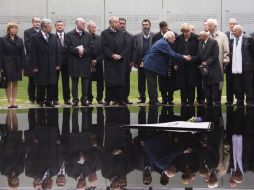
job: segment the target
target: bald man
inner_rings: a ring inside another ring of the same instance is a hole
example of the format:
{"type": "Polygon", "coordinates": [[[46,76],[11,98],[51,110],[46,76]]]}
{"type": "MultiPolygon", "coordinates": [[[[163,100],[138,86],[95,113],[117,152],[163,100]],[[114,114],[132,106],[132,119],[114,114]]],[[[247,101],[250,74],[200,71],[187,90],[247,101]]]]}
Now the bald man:
{"type": "Polygon", "coordinates": [[[127,49],[127,43],[125,43],[125,36],[123,32],[119,28],[119,17],[112,16],[109,21],[109,27],[101,33],[101,47],[104,58],[104,76],[106,89],[105,98],[105,106],[109,106],[111,101],[120,106],[126,106],[126,103],[124,101],[124,95],[123,93],[125,81],[125,64],[124,60],[127,49]]]}
{"type": "Polygon", "coordinates": [[[91,75],[91,71],[90,64],[91,63],[94,49],[94,46],[92,37],[89,33],[85,31],[85,20],[82,18],[77,18],[75,22],[76,26],[75,29],[66,34],[65,46],[66,46],[68,52],[69,72],[72,82],[72,91],[73,103],[73,107],[78,107],[78,105],[79,101],[81,101],[81,105],[84,106],[88,106],[87,102],[88,96],[88,87],[91,75]],[[79,99],[78,92],[78,87],[79,79],[81,78],[82,91],[82,95],[80,99],[79,99]]]}
{"type": "Polygon", "coordinates": [[[171,47],[171,44],[173,44],[175,40],[175,35],[173,32],[169,31],[164,34],[163,38],[155,42],[146,54],[144,58],[144,68],[146,69],[146,73],[148,85],[149,103],[151,105],[158,105],[159,103],[158,99],[157,84],[157,75],[166,77],[168,75],[167,70],[168,72],[168,62],[169,58],[183,59],[190,60],[189,56],[179,54],[173,51],[171,47]]]}

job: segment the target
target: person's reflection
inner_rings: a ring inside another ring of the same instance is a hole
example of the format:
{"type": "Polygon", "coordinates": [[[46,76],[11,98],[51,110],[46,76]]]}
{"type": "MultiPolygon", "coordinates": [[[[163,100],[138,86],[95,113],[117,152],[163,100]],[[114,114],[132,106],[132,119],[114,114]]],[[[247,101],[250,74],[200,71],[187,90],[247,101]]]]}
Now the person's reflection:
{"type": "Polygon", "coordinates": [[[72,114],[72,131],[70,135],[69,134],[67,153],[68,151],[68,160],[67,175],[73,178],[77,181],[77,188],[80,189],[85,188],[86,184],[86,177],[88,177],[88,181],[93,185],[95,185],[97,180],[96,172],[97,168],[96,162],[96,158],[100,157],[102,156],[95,156],[97,153],[97,142],[93,140],[91,133],[89,128],[90,128],[92,121],[92,108],[81,108],[82,117],[81,132],[79,128],[79,112],[78,108],[74,108],[72,114]]]}
{"type": "Polygon", "coordinates": [[[61,142],[59,139],[58,116],[58,109],[37,109],[37,125],[33,130],[31,150],[27,153],[26,175],[34,179],[33,183],[34,189],[52,189],[53,183],[52,177],[58,173],[57,165],[58,163],[57,159],[58,159],[59,146],[61,146],[61,142]]]}
{"type": "Polygon", "coordinates": [[[127,186],[127,181],[126,176],[129,172],[133,170],[133,151],[132,138],[129,129],[127,130],[121,128],[118,126],[129,124],[130,122],[130,113],[128,107],[114,108],[110,107],[105,109],[106,116],[105,129],[104,153],[103,158],[102,168],[101,170],[102,176],[110,180],[111,184],[110,187],[113,188],[123,187],[127,186]]]}
{"type": "MultiPolygon", "coordinates": [[[[174,137],[174,142],[176,142],[182,147],[192,147],[192,152],[188,154],[183,154],[178,157],[176,161],[176,167],[178,171],[182,172],[181,178],[181,182],[185,185],[187,185],[191,183],[191,182],[195,180],[195,174],[198,170],[199,166],[199,156],[198,152],[196,148],[198,143],[198,134],[194,134],[189,132],[184,133],[180,133],[177,132],[173,133],[174,137]]],[[[195,116],[195,107],[193,106],[181,106],[180,116],[179,120],[186,121],[195,116]]]]}
{"type": "Polygon", "coordinates": [[[205,112],[205,116],[204,121],[209,121],[213,123],[214,127],[212,131],[206,133],[206,132],[202,133],[202,134],[199,141],[200,141],[201,148],[200,153],[200,163],[199,172],[202,177],[207,184],[209,188],[213,188],[218,187],[218,183],[219,163],[220,159],[219,148],[221,144],[223,137],[223,133],[224,129],[221,120],[222,115],[221,108],[222,107],[207,107],[205,112]]]}
{"type": "Polygon", "coordinates": [[[244,107],[240,106],[242,107],[237,107],[234,111],[232,124],[230,127],[230,134],[232,146],[231,153],[232,151],[231,158],[231,162],[230,166],[231,170],[231,175],[229,179],[229,183],[231,187],[236,187],[238,183],[239,184],[243,182],[244,178],[243,174],[243,162],[242,158],[243,150],[243,135],[245,132],[245,126],[246,122],[248,122],[245,118],[245,111],[244,107]]]}
{"type": "Polygon", "coordinates": [[[24,171],[25,155],[25,145],[23,135],[23,131],[19,131],[18,126],[18,122],[16,113],[14,109],[9,109],[7,113],[6,120],[6,128],[7,126],[6,134],[5,138],[1,139],[2,146],[1,163],[2,161],[1,174],[7,176],[9,188],[17,188],[19,185],[19,178],[18,176],[24,171]]]}
{"type": "Polygon", "coordinates": [[[166,185],[168,183],[169,179],[175,176],[177,172],[175,161],[179,156],[183,154],[187,154],[191,153],[192,149],[190,147],[184,148],[178,146],[174,143],[170,142],[170,137],[168,133],[163,133],[145,141],[144,142],[144,150],[153,164],[154,169],[161,174],[161,183],[162,185],[166,185]]]}

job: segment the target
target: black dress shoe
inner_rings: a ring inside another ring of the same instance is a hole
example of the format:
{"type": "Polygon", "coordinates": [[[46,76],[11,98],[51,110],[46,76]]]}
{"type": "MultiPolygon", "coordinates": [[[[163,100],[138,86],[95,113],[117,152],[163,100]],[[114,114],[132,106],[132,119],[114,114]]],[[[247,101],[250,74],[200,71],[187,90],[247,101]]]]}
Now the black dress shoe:
{"type": "Polygon", "coordinates": [[[117,105],[119,103],[117,101],[113,101],[112,105],[117,105]]]}
{"type": "Polygon", "coordinates": [[[160,102],[156,101],[149,101],[149,105],[156,106],[161,105],[160,102]]]}
{"type": "Polygon", "coordinates": [[[12,105],[12,109],[13,107],[14,109],[19,107],[16,105],[12,105]]]}
{"type": "Polygon", "coordinates": [[[64,104],[66,105],[70,105],[72,104],[68,101],[64,101],[64,104]]]}
{"type": "Polygon", "coordinates": [[[243,106],[245,104],[243,102],[237,101],[235,105],[238,106],[243,106]]]}
{"type": "Polygon", "coordinates": [[[40,106],[38,107],[43,107],[43,102],[38,102],[36,103],[40,106]]]}
{"type": "Polygon", "coordinates": [[[174,102],[170,101],[168,104],[172,106],[174,105],[174,102]]]}
{"type": "Polygon", "coordinates": [[[86,102],[81,102],[81,106],[88,106],[90,105],[86,102]]]}
{"type": "Polygon", "coordinates": [[[97,103],[98,104],[103,104],[103,101],[102,100],[98,100],[97,103]]]}
{"type": "Polygon", "coordinates": [[[127,100],[125,101],[123,102],[130,105],[134,104],[132,103],[134,102],[130,102],[129,100],[127,100]]]}
{"type": "Polygon", "coordinates": [[[225,105],[230,106],[234,105],[233,104],[233,102],[225,102],[225,105]]]}
{"type": "Polygon", "coordinates": [[[50,103],[52,102],[48,102],[44,105],[47,107],[55,107],[54,104],[50,103]]]}
{"type": "Polygon", "coordinates": [[[59,105],[58,101],[53,101],[53,105],[59,105]]]}
{"type": "Polygon", "coordinates": [[[141,100],[136,103],[139,104],[145,103],[145,100],[141,100]]]}
{"type": "Polygon", "coordinates": [[[104,101],[106,102],[102,105],[105,106],[110,106],[110,102],[108,101],[104,101]]]}
{"type": "Polygon", "coordinates": [[[76,102],[72,104],[72,107],[78,107],[78,103],[76,102]]]}
{"type": "Polygon", "coordinates": [[[122,106],[126,107],[127,105],[125,102],[121,101],[122,102],[118,102],[119,107],[120,106],[122,106]]]}

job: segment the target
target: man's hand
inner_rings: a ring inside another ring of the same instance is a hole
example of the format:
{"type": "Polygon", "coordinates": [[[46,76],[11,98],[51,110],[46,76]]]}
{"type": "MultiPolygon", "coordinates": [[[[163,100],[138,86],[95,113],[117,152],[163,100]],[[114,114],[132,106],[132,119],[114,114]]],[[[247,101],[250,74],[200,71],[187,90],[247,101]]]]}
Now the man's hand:
{"type": "Polygon", "coordinates": [[[38,68],[36,68],[32,70],[34,71],[32,72],[37,73],[38,72],[38,68]]]}
{"type": "Polygon", "coordinates": [[[193,60],[191,59],[193,58],[189,55],[183,55],[183,58],[187,61],[193,60]]]}
{"type": "Polygon", "coordinates": [[[56,66],[56,70],[59,71],[60,70],[60,66],[56,66]]]}
{"type": "Polygon", "coordinates": [[[201,62],[202,66],[206,66],[207,65],[206,62],[202,62],[202,64],[201,62]]]}
{"type": "Polygon", "coordinates": [[[188,148],[184,150],[185,155],[186,154],[190,154],[192,152],[192,148],[188,148]]]}
{"type": "Polygon", "coordinates": [[[121,59],[122,57],[121,56],[117,54],[113,54],[112,57],[115,61],[117,61],[121,59]]]}
{"type": "Polygon", "coordinates": [[[92,66],[96,66],[97,62],[96,60],[92,60],[91,62],[92,66]]]}
{"type": "Polygon", "coordinates": [[[178,70],[178,66],[176,65],[174,65],[175,72],[176,71],[178,70]]]}

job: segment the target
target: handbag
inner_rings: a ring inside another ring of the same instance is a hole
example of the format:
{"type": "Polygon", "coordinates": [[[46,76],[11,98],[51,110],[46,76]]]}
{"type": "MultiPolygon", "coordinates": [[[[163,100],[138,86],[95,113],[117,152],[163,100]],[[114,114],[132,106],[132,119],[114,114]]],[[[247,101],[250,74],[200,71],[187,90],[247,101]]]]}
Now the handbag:
{"type": "Polygon", "coordinates": [[[0,72],[0,88],[2,88],[6,89],[7,87],[7,80],[5,74],[4,76],[4,72],[0,72]]]}

